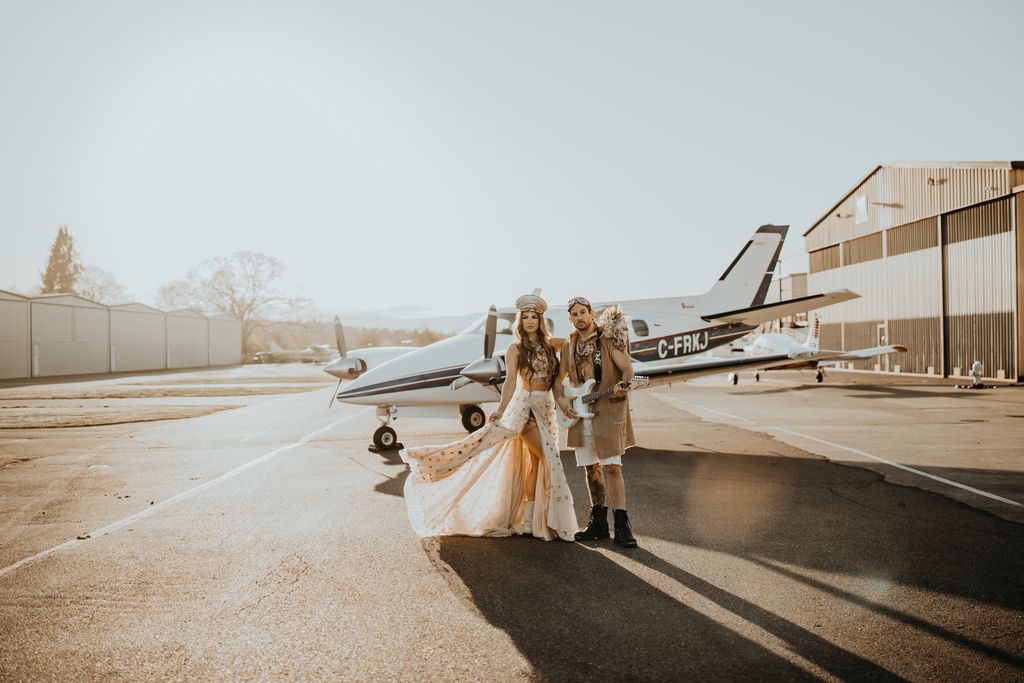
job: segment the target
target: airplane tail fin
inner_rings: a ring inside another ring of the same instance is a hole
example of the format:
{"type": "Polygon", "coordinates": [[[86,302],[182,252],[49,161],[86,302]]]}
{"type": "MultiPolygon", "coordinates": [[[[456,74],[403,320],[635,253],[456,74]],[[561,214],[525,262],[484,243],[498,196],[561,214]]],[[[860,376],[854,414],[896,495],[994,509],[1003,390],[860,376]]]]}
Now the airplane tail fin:
{"type": "Polygon", "coordinates": [[[701,297],[701,310],[719,311],[755,307],[764,303],[788,230],[790,226],[763,225],[758,229],[721,276],[708,292],[701,297]]]}
{"type": "Polygon", "coordinates": [[[276,343],[274,341],[270,341],[269,343],[270,349],[272,352],[278,352],[282,351],[281,347],[276,343]]]}

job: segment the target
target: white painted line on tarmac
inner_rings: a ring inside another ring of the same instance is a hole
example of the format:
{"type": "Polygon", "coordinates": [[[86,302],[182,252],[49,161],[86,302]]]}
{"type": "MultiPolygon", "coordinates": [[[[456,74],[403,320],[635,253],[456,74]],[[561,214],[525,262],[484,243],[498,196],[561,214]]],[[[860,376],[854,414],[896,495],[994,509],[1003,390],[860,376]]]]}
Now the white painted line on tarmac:
{"type": "Polygon", "coordinates": [[[778,426],[771,426],[766,428],[781,431],[796,436],[821,443],[835,448],[844,450],[897,468],[918,475],[1007,504],[1019,507],[1024,507],[1022,503],[1009,499],[926,472],[871,454],[861,450],[845,446],[778,426]]]}
{"type": "MultiPolygon", "coordinates": [[[[285,452],[307,443],[321,434],[332,429],[336,426],[368,412],[371,408],[367,407],[333,422],[304,436],[294,443],[279,448],[244,464],[214,479],[199,485],[146,508],[136,513],[89,533],[90,538],[98,538],[151,515],[160,509],[168,507],[207,489],[231,479],[251,468],[268,461],[285,452]]],[[[0,570],[0,578],[22,567],[56,553],[84,542],[78,539],[72,539],[63,543],[21,560],[0,570]]]]}
{"type": "Polygon", "coordinates": [[[715,413],[749,424],[756,424],[755,422],[746,418],[698,404],[685,402],[675,397],[662,394],[651,394],[658,399],[667,402],[676,407],[685,410],[690,408],[694,408],[705,411],[715,413]]]}
{"type": "Polygon", "coordinates": [[[657,394],[651,394],[657,398],[683,410],[697,409],[719,414],[744,423],[764,429],[776,430],[856,454],[868,459],[877,461],[911,473],[937,481],[987,498],[1018,507],[1024,507],[1022,503],[976,488],[898,463],[864,451],[839,444],[781,427],[776,426],[762,425],[743,417],[697,404],[689,403],[672,396],[657,394]]]}

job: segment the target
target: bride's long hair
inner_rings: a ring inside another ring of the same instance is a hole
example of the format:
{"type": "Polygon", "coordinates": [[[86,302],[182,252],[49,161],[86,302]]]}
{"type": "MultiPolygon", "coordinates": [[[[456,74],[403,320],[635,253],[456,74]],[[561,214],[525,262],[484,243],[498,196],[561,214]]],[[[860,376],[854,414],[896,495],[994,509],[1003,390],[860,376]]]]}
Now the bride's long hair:
{"type": "Polygon", "coordinates": [[[543,314],[535,311],[527,311],[536,314],[539,322],[536,334],[538,344],[529,344],[529,336],[523,327],[523,311],[518,311],[514,327],[514,335],[519,351],[519,368],[528,380],[534,375],[533,362],[539,352],[547,356],[551,368],[557,369],[558,360],[549,342],[549,333],[547,327],[547,322],[543,314]]]}

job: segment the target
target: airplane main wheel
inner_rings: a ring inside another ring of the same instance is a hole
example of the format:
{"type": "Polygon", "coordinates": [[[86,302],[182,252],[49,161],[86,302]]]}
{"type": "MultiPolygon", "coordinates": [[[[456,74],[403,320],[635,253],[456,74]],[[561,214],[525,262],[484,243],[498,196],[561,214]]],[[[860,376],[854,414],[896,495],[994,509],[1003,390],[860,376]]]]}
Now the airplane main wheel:
{"type": "Polygon", "coordinates": [[[816,374],[816,379],[817,383],[822,383],[824,378],[824,373],[819,370],[816,374]]]}
{"type": "Polygon", "coordinates": [[[390,449],[394,447],[397,442],[397,432],[388,426],[382,426],[375,431],[373,438],[373,444],[379,449],[390,449]]]}
{"type": "Polygon", "coordinates": [[[465,429],[470,433],[474,432],[483,427],[486,422],[486,416],[483,410],[477,405],[467,407],[462,413],[462,423],[465,429]]]}
{"type": "Polygon", "coordinates": [[[759,382],[760,377],[759,373],[755,373],[754,377],[754,381],[757,382],[759,382]]]}
{"type": "Polygon", "coordinates": [[[729,382],[733,385],[737,385],[738,381],[738,377],[737,373],[729,373],[728,378],[729,382]]]}

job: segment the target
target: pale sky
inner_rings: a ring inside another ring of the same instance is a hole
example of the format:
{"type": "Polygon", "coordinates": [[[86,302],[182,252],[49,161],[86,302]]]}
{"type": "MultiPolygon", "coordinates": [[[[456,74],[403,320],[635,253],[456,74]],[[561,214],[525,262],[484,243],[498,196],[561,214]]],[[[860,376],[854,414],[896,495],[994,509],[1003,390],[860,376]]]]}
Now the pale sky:
{"type": "Polygon", "coordinates": [[[1020,48],[1024,1],[942,2],[424,2],[0,2],[0,288],[35,286],[59,224],[68,224],[83,261],[110,271],[137,300],[151,303],[158,289],[206,258],[248,249],[279,257],[289,269],[284,286],[326,307],[414,305],[468,313],[539,287],[555,303],[578,293],[599,300],[697,294],[706,290],[760,224],[791,224],[783,270],[804,271],[802,232],[878,163],[900,160],[1004,160],[1024,158],[1020,48]]]}

